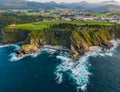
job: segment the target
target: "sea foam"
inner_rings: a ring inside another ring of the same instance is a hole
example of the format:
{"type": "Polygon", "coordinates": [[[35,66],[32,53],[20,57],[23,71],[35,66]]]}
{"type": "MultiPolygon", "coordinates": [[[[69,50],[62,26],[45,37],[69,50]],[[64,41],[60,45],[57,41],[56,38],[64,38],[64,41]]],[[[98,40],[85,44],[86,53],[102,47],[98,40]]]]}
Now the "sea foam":
{"type": "Polygon", "coordinates": [[[39,55],[44,51],[48,53],[53,54],[57,51],[53,49],[43,48],[45,49],[39,49],[39,51],[35,53],[27,54],[21,57],[17,57],[17,56],[16,52],[14,52],[9,55],[10,57],[9,61],[14,62],[14,61],[18,61],[28,56],[30,56],[34,58],[38,56],[39,55]]]}
{"type": "MultiPolygon", "coordinates": [[[[89,77],[91,74],[89,71],[90,66],[91,68],[91,64],[89,62],[89,57],[94,57],[98,56],[103,57],[109,56],[112,57],[113,55],[113,51],[114,53],[115,49],[118,45],[116,41],[117,40],[111,40],[112,44],[113,42],[114,47],[109,50],[108,49],[104,50],[101,49],[103,48],[100,48],[96,50],[85,53],[83,56],[79,57],[79,59],[78,60],[74,62],[64,53],[65,54],[61,53],[57,56],[58,57],[56,58],[61,60],[61,62],[57,67],[56,65],[56,69],[54,73],[55,73],[57,82],[60,84],[63,82],[64,75],[62,74],[65,73],[69,72],[68,75],[69,78],[73,80],[73,82],[76,86],[78,92],[80,91],[78,90],[83,90],[83,91],[87,90],[87,86],[89,82],[89,77]]],[[[14,52],[10,54],[10,61],[17,61],[27,56],[36,57],[40,54],[41,54],[42,51],[45,51],[51,54],[54,54],[56,51],[57,50],[45,48],[40,50],[36,53],[31,54],[27,55],[26,55],[20,58],[18,58],[16,53],[14,52]]],[[[19,46],[15,44],[10,44],[12,45],[8,45],[0,46],[0,48],[2,48],[12,46],[16,48],[13,50],[18,50],[20,47],[19,46]]]]}
{"type": "Polygon", "coordinates": [[[70,75],[68,75],[70,79],[72,79],[74,83],[77,87],[78,88],[82,89],[83,91],[83,87],[86,88],[85,85],[87,85],[88,81],[89,83],[89,78],[90,72],[88,71],[88,67],[89,65],[87,61],[88,59],[89,54],[87,54],[79,58],[79,60],[74,62],[71,60],[72,59],[65,56],[60,55],[56,57],[59,59],[61,59],[61,64],[56,67],[55,76],[56,74],[56,79],[58,83],[62,83],[64,75],[63,77],[63,73],[68,72],[69,72],[68,74],[70,75]]]}
{"type": "Polygon", "coordinates": [[[114,48],[108,49],[110,50],[106,49],[102,50],[102,48],[98,48],[97,50],[90,51],[84,54],[83,56],[79,57],[80,58],[76,61],[72,61],[71,58],[68,57],[64,55],[61,55],[61,54],[57,56],[58,57],[56,58],[61,60],[61,62],[56,68],[55,72],[54,72],[56,76],[56,80],[59,84],[62,83],[64,76],[63,74],[66,73],[70,74],[67,76],[74,81],[72,82],[76,85],[77,91],[78,92],[80,91],[78,90],[82,90],[83,92],[87,90],[87,86],[89,82],[89,77],[91,74],[89,71],[89,67],[90,69],[91,65],[89,61],[89,57],[98,57],[96,56],[105,57],[107,56],[112,57],[113,55],[113,53],[118,45],[116,41],[117,40],[111,40],[111,44],[112,42],[114,46],[112,47],[114,48]]]}
{"type": "Polygon", "coordinates": [[[20,46],[16,44],[11,44],[7,45],[1,45],[0,48],[4,48],[12,46],[13,47],[15,47],[15,51],[16,50],[20,48],[20,46]]]}

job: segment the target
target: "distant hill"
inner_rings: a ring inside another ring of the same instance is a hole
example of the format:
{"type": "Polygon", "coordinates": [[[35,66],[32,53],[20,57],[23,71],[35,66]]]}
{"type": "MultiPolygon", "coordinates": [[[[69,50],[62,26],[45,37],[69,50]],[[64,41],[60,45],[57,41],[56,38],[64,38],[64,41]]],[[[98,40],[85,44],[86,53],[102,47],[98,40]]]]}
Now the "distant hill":
{"type": "Polygon", "coordinates": [[[78,10],[83,11],[99,12],[120,12],[120,4],[118,2],[114,1],[108,1],[97,3],[89,3],[84,1],[77,3],[64,3],[48,2],[44,3],[36,2],[31,2],[23,0],[0,0],[0,9],[31,9],[29,8],[34,9],[39,9],[50,10],[56,8],[65,8],[78,10]]]}
{"type": "Polygon", "coordinates": [[[25,8],[26,6],[26,4],[27,2],[23,0],[0,0],[0,8],[3,9],[8,9],[15,8],[13,9],[20,8],[25,8]]]}
{"type": "Polygon", "coordinates": [[[60,4],[53,2],[48,2],[44,3],[34,2],[27,2],[26,6],[30,8],[38,9],[41,8],[39,9],[50,10],[56,8],[69,8],[65,5],[60,4]]]}
{"type": "Polygon", "coordinates": [[[108,1],[97,3],[90,3],[83,1],[79,3],[75,3],[67,4],[65,5],[72,9],[75,9],[83,11],[97,12],[120,12],[120,4],[118,2],[114,1],[108,1]]]}

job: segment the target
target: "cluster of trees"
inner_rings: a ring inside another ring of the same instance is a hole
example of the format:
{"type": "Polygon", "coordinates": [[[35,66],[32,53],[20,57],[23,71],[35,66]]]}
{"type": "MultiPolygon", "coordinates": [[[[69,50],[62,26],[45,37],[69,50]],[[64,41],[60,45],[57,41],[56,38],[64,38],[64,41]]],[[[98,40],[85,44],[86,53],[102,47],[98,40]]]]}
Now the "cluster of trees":
{"type": "Polygon", "coordinates": [[[30,15],[18,13],[11,12],[13,13],[9,12],[11,13],[7,12],[0,12],[0,28],[1,28],[7,25],[14,24],[28,23],[39,21],[42,21],[44,17],[40,15],[30,15]]]}
{"type": "Polygon", "coordinates": [[[52,26],[51,28],[54,29],[59,29],[70,30],[74,30],[79,27],[78,25],[70,23],[62,23],[53,25],[52,26]]]}

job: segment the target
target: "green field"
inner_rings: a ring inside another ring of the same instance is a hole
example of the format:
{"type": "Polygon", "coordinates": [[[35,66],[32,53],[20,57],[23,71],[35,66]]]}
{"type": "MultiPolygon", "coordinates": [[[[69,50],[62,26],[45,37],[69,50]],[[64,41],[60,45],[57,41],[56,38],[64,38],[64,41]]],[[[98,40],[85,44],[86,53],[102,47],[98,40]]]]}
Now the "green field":
{"type": "Polygon", "coordinates": [[[18,24],[14,26],[6,26],[5,29],[16,29],[27,30],[31,31],[34,30],[38,30],[50,28],[52,25],[63,23],[75,24],[81,26],[83,26],[87,24],[92,25],[98,25],[109,26],[113,26],[114,24],[106,22],[94,21],[46,21],[44,22],[38,22],[30,23],[22,24],[18,24]]]}

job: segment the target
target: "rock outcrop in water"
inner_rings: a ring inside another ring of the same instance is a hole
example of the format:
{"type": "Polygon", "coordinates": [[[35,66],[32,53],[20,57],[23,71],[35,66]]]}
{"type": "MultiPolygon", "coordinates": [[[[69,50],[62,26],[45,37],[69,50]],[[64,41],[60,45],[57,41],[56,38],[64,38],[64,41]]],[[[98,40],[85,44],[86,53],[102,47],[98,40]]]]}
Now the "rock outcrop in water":
{"type": "Polygon", "coordinates": [[[10,29],[6,29],[4,30],[3,41],[4,43],[8,43],[22,41],[24,40],[24,43],[18,51],[18,57],[20,57],[26,54],[34,53],[38,51],[41,46],[48,45],[55,46],[57,45],[64,46],[70,49],[73,54],[73,59],[74,59],[80,54],[82,54],[88,51],[90,46],[100,46],[104,48],[110,48],[113,46],[112,43],[108,42],[113,38],[114,31],[113,33],[114,27],[112,26],[92,26],[79,26],[71,24],[58,24],[60,25],[55,25],[48,29],[39,30],[33,31],[28,31],[16,29],[17,30],[10,29]]]}
{"type": "Polygon", "coordinates": [[[18,57],[21,57],[26,54],[36,53],[39,49],[36,45],[32,44],[30,45],[25,45],[21,46],[21,47],[18,51],[18,57]]]}

